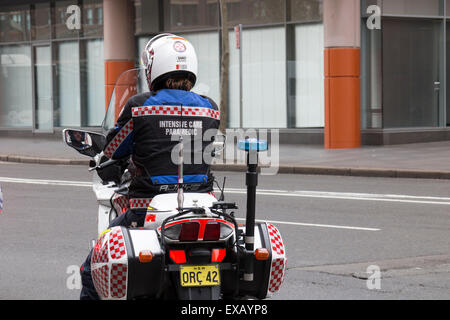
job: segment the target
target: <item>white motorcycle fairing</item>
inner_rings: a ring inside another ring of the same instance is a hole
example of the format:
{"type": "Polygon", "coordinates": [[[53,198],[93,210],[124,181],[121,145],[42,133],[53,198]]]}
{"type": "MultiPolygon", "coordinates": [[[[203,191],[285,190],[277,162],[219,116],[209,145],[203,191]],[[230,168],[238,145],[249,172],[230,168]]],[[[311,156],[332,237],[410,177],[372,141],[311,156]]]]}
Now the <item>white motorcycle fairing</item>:
{"type": "Polygon", "coordinates": [[[110,221],[116,217],[117,215],[114,210],[111,206],[111,200],[117,189],[113,182],[104,185],[101,180],[95,171],[93,174],[93,190],[97,200],[99,206],[97,216],[97,231],[99,235],[109,227],[110,221]]]}
{"type": "MultiPolygon", "coordinates": [[[[147,210],[147,214],[144,225],[144,228],[149,229],[157,229],[165,219],[178,213],[177,193],[169,193],[167,194],[161,194],[154,197],[151,202],[147,210]]],[[[210,208],[212,207],[213,203],[218,201],[215,197],[208,193],[184,193],[184,208],[196,207],[205,209],[206,215],[211,214],[210,208]]]]}

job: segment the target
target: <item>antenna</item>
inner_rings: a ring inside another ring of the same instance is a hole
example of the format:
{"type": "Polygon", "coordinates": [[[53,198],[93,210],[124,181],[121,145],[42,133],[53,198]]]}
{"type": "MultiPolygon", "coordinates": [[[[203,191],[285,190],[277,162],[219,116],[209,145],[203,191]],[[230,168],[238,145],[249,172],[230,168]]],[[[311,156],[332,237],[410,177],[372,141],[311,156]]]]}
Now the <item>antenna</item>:
{"type": "Polygon", "coordinates": [[[219,201],[224,201],[224,192],[226,177],[224,177],[223,182],[223,183],[222,187],[220,191],[221,191],[221,193],[219,201]]]}
{"type": "MultiPolygon", "coordinates": [[[[183,208],[184,197],[183,188],[183,175],[184,175],[183,171],[184,155],[183,156],[184,152],[183,136],[181,130],[180,131],[179,147],[178,168],[178,181],[177,194],[178,208],[179,212],[181,212],[183,208]]],[[[181,104],[181,119],[183,115],[183,107],[181,104]]]]}

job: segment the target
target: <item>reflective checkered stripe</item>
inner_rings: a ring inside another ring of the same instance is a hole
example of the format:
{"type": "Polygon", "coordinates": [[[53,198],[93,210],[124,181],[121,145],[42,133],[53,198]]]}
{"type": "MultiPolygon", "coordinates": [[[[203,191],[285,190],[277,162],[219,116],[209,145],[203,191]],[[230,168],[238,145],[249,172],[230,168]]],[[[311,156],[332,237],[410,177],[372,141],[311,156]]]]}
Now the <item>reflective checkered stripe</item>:
{"type": "Polygon", "coordinates": [[[119,131],[107,146],[104,151],[104,155],[108,157],[108,158],[112,158],[113,155],[123,142],[129,135],[133,130],[133,123],[132,119],[126,123],[119,131]]]}
{"type": "Polygon", "coordinates": [[[220,113],[218,110],[214,110],[210,108],[202,107],[193,107],[185,106],[187,107],[162,105],[163,106],[148,106],[136,107],[132,108],[132,117],[153,116],[162,116],[160,115],[169,116],[177,116],[200,117],[205,117],[220,120],[220,113]]]}
{"type": "Polygon", "coordinates": [[[94,269],[92,269],[92,277],[94,284],[95,287],[98,294],[102,299],[110,297],[109,296],[109,287],[108,283],[109,275],[109,268],[107,264],[105,264],[98,268],[94,269]]]}
{"type": "Polygon", "coordinates": [[[208,194],[216,198],[215,193],[213,192],[208,192],[208,194]]]}
{"type": "Polygon", "coordinates": [[[127,265],[125,264],[113,264],[111,268],[110,283],[111,297],[114,298],[120,299],[126,297],[127,285],[127,265]]]}
{"type": "Polygon", "coordinates": [[[286,259],[281,258],[279,259],[272,260],[270,277],[269,288],[268,287],[269,292],[274,293],[278,291],[280,287],[284,280],[284,278],[286,267],[286,262],[285,264],[286,259]]]}
{"type": "Polygon", "coordinates": [[[281,235],[279,231],[275,226],[271,224],[267,224],[268,229],[269,233],[269,237],[271,242],[272,250],[278,255],[283,255],[285,254],[285,250],[281,235]]]}
{"type": "Polygon", "coordinates": [[[102,235],[97,241],[94,248],[91,260],[91,265],[97,264],[100,263],[107,263],[109,259],[108,254],[108,248],[105,239],[105,235],[102,235]]]}
{"type": "Polygon", "coordinates": [[[113,204],[114,207],[118,215],[119,215],[125,212],[129,207],[129,200],[128,196],[121,195],[119,194],[115,194],[112,200],[113,204]]]}
{"type": "Polygon", "coordinates": [[[120,227],[116,227],[111,230],[111,231],[109,235],[109,248],[111,259],[115,259],[116,260],[120,259],[125,256],[127,255],[126,248],[124,238],[122,231],[120,227]]]}
{"type": "Polygon", "coordinates": [[[286,262],[287,260],[286,255],[286,251],[281,235],[279,231],[273,224],[267,223],[268,232],[272,251],[272,259],[268,292],[274,293],[278,291],[280,287],[284,280],[286,269],[286,262]]]}
{"type": "Polygon", "coordinates": [[[132,198],[134,199],[130,199],[129,203],[130,205],[130,209],[147,209],[150,204],[152,200],[152,198],[132,198]]]}
{"type": "Polygon", "coordinates": [[[128,260],[126,246],[123,232],[121,227],[115,227],[104,233],[96,242],[91,260],[92,279],[97,292],[101,299],[126,299],[127,293],[128,265],[128,260]]]}

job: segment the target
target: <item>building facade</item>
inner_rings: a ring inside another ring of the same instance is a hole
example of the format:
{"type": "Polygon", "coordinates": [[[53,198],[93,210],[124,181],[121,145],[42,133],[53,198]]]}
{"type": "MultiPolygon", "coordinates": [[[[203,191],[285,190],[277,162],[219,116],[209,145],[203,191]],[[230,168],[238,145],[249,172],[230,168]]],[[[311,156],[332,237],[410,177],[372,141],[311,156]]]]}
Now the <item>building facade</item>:
{"type": "MultiPolygon", "coordinates": [[[[228,14],[230,50],[229,113],[229,128],[278,128],[282,134],[281,141],[292,143],[324,143],[326,147],[357,147],[361,144],[382,144],[450,139],[450,83],[447,79],[447,71],[450,67],[450,22],[450,0],[226,0],[228,14]],[[334,139],[334,131],[344,132],[351,127],[350,136],[360,137],[348,144],[339,142],[348,138],[340,136],[334,139]],[[241,51],[237,50],[234,26],[242,23],[241,51]],[[242,61],[242,110],[240,103],[240,53],[242,61]],[[341,70],[346,61],[352,61],[349,70],[341,70]],[[350,32],[352,39],[347,43],[345,38],[350,32]],[[326,143],[335,139],[338,143],[326,143]]],[[[79,0],[49,1],[5,0],[0,3],[0,132],[30,132],[34,134],[57,132],[66,127],[100,127],[114,81],[120,72],[139,64],[139,55],[148,39],[159,32],[169,32],[184,36],[196,46],[199,59],[199,76],[194,91],[220,101],[221,22],[218,0],[79,0]],[[81,17],[79,26],[73,18],[77,13],[81,17]]]]}

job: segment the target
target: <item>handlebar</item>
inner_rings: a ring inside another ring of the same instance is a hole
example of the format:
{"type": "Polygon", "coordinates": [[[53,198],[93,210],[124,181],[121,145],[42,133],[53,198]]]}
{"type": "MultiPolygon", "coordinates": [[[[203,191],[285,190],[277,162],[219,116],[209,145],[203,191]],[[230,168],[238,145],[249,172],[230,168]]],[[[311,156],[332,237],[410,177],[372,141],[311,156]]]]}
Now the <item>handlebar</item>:
{"type": "Polygon", "coordinates": [[[94,167],[89,168],[88,170],[91,171],[100,169],[100,170],[105,168],[118,162],[120,160],[110,159],[94,167]]]}

